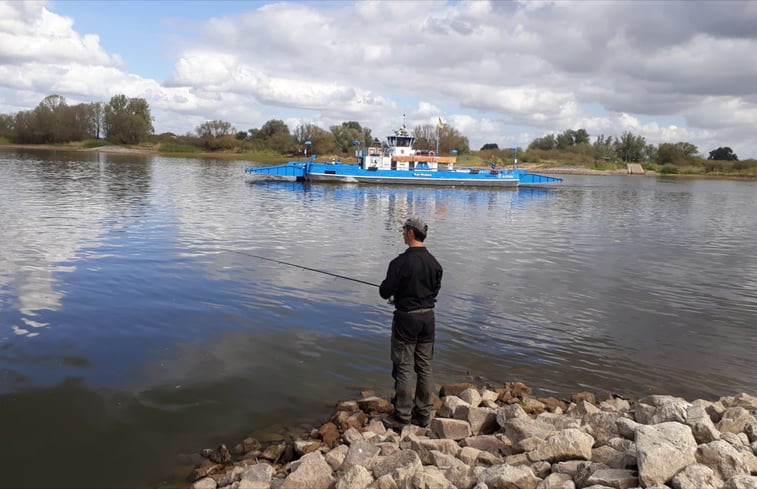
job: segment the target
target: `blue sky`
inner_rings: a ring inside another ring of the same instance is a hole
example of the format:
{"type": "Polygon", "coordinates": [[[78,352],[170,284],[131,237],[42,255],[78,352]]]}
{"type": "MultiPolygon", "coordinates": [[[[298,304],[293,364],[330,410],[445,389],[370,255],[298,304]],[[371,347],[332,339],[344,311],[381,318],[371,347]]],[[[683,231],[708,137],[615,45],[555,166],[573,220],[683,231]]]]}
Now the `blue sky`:
{"type": "Polygon", "coordinates": [[[390,133],[407,113],[408,125],[433,123],[440,117],[469,138],[472,149],[493,141],[502,147],[525,146],[536,137],[584,127],[592,137],[633,132],[653,143],[686,141],[695,144],[704,155],[719,146],[730,146],[741,158],[757,157],[757,63],[750,63],[757,49],[757,2],[729,1],[727,9],[717,2],[647,2],[599,1],[523,2],[409,1],[311,2],[179,1],[0,1],[0,51],[0,114],[32,109],[47,95],[60,94],[70,103],[105,101],[119,93],[148,100],[157,132],[187,133],[206,120],[223,119],[241,130],[259,127],[271,118],[283,119],[292,130],[299,124],[312,123],[324,127],[355,119],[380,138],[390,133]]]}

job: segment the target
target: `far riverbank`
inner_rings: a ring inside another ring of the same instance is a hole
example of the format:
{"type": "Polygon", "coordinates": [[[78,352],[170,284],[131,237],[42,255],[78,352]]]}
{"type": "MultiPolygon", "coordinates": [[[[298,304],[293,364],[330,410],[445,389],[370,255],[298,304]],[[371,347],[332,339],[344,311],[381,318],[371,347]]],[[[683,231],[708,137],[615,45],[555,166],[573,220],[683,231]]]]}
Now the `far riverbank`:
{"type": "MultiPolygon", "coordinates": [[[[107,145],[85,148],[79,143],[50,145],[18,144],[1,144],[0,148],[14,148],[18,149],[80,151],[116,154],[129,154],[158,155],[172,157],[209,158],[226,160],[249,161],[268,164],[285,163],[297,157],[267,153],[242,153],[231,151],[225,151],[207,152],[203,151],[181,152],[172,151],[168,152],[160,150],[160,145],[139,146],[107,145]]],[[[630,174],[626,168],[620,168],[598,169],[573,163],[569,164],[563,164],[559,162],[541,163],[533,163],[521,162],[518,167],[537,173],[575,175],[617,176],[630,174]]],[[[682,172],[678,173],[664,173],[666,177],[729,179],[752,181],[757,179],[757,175],[746,175],[739,173],[711,173],[682,172]]],[[[477,157],[475,159],[464,161],[458,161],[457,167],[464,167],[484,168],[491,164],[477,157]]],[[[320,158],[327,161],[335,160],[355,164],[354,158],[337,155],[325,155],[320,158]]],[[[656,171],[647,169],[643,176],[661,176],[656,171]]]]}

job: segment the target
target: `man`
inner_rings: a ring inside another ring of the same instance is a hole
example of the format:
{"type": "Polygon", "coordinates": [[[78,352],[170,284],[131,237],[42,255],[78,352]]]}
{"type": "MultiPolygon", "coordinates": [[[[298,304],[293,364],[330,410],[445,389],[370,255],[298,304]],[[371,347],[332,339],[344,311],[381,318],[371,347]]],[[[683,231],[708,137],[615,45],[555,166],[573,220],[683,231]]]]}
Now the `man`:
{"type": "Polygon", "coordinates": [[[402,228],[403,239],[408,249],[390,262],[386,276],[379,289],[380,296],[385,299],[393,298],[395,308],[392,325],[391,348],[391,359],[393,363],[392,376],[395,382],[394,413],[388,420],[390,424],[405,425],[411,422],[420,426],[429,425],[433,404],[432,391],[433,387],[431,362],[433,357],[435,330],[434,304],[441,285],[442,267],[423,244],[428,230],[427,224],[418,217],[410,217],[402,228]],[[414,387],[411,380],[413,369],[418,377],[414,387]]]}

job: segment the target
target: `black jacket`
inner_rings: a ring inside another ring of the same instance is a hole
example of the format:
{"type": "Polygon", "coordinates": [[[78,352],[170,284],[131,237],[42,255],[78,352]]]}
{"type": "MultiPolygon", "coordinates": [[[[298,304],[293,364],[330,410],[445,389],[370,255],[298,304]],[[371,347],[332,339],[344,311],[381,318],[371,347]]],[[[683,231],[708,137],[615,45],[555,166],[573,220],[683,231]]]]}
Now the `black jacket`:
{"type": "Polygon", "coordinates": [[[382,298],[387,299],[394,295],[394,303],[397,310],[404,311],[427,308],[433,308],[440,288],[443,270],[440,264],[425,247],[410,247],[389,263],[386,277],[380,286],[379,291],[382,298]]]}

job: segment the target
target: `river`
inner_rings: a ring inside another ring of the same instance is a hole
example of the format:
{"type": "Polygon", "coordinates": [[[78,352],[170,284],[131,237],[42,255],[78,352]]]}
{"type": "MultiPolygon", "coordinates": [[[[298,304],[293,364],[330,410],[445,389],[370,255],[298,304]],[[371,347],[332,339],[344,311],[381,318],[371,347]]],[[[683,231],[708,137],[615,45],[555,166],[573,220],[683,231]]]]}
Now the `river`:
{"type": "Polygon", "coordinates": [[[247,182],[242,161],[0,148],[0,432],[4,487],[155,487],[185,469],[176,456],[259,434],[316,424],[338,400],[356,398],[363,388],[388,397],[391,387],[388,341],[391,306],[380,299],[375,286],[255,258],[261,256],[378,284],[390,260],[404,250],[399,228],[408,214],[418,214],[429,223],[428,247],[444,267],[443,288],[438,298],[435,373],[438,383],[468,380],[496,385],[516,379],[536,388],[539,395],[565,396],[582,390],[607,391],[633,396],[656,393],[711,399],[740,392],[757,393],[757,259],[757,182],[618,176],[567,176],[557,188],[502,190],[247,182]]]}

